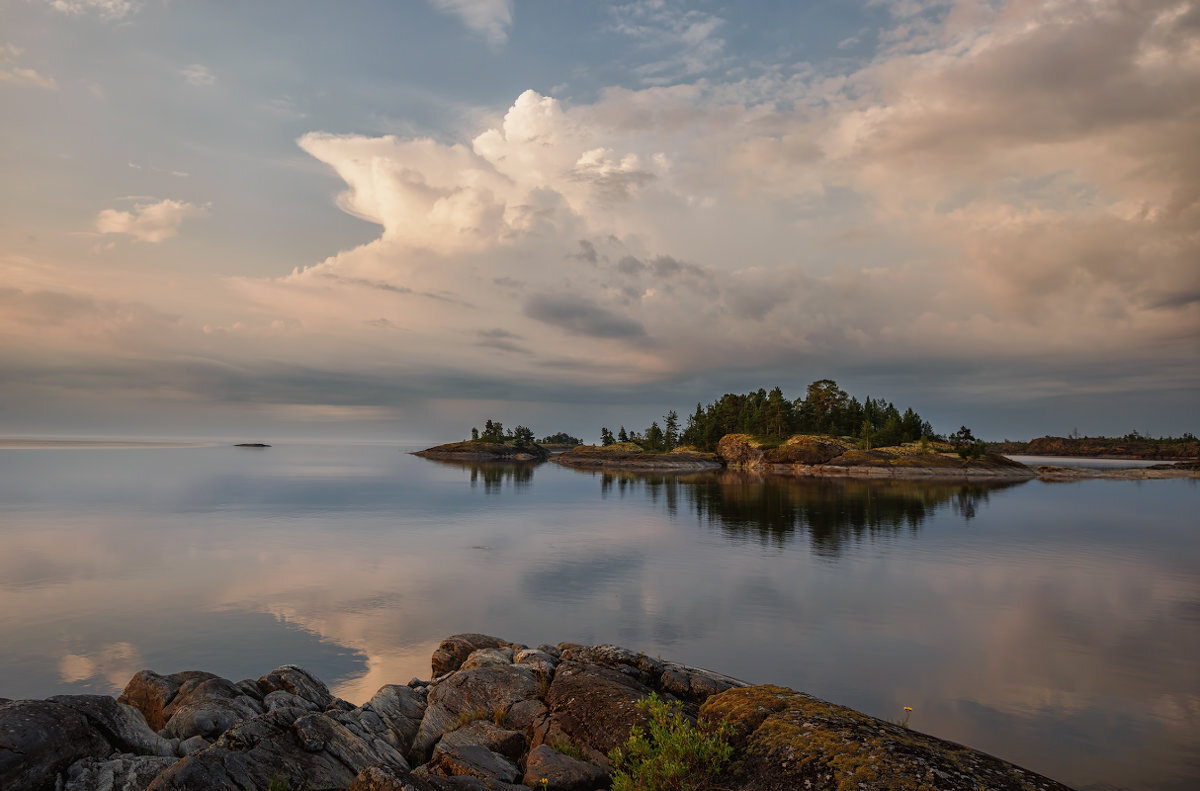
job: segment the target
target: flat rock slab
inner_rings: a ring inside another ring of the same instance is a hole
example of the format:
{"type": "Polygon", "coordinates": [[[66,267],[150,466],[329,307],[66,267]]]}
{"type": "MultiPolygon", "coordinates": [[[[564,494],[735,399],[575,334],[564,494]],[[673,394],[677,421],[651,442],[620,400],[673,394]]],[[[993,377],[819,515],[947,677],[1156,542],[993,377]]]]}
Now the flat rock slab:
{"type": "Polygon", "coordinates": [[[549,791],[590,791],[608,787],[608,776],[605,770],[595,765],[558,752],[547,746],[543,745],[535,748],[529,753],[523,783],[531,788],[549,791]]]}
{"type": "Polygon", "coordinates": [[[516,765],[505,757],[478,744],[448,744],[444,740],[435,747],[433,755],[427,766],[431,773],[447,776],[457,776],[466,775],[485,780],[493,780],[505,783],[514,783],[521,775],[516,765]]]}

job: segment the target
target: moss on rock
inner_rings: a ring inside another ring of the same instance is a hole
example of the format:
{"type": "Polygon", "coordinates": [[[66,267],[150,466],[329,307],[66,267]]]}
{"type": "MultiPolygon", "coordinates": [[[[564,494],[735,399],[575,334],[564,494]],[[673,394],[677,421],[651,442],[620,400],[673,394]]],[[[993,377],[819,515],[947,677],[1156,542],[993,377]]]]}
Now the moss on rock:
{"type": "Polygon", "coordinates": [[[1068,791],[1065,786],[986,754],[778,686],[753,686],[729,690],[709,698],[700,709],[700,721],[714,724],[723,721],[733,724],[740,760],[723,779],[722,787],[735,791],[769,791],[800,788],[818,791],[1068,791]]]}

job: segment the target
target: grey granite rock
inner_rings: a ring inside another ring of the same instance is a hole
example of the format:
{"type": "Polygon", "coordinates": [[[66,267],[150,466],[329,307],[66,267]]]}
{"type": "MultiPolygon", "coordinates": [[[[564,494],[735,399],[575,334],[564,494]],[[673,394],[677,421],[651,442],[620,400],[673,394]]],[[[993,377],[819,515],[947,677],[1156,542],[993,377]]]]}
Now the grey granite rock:
{"type": "Polygon", "coordinates": [[[97,759],[107,757],[112,751],[112,747],[82,714],[63,704],[44,700],[19,700],[0,705],[0,789],[7,791],[40,791],[54,789],[62,773],[74,762],[87,758],[97,759]]]}
{"type": "Polygon", "coordinates": [[[543,745],[532,749],[528,756],[526,771],[522,782],[529,787],[546,791],[590,791],[608,787],[608,776],[605,770],[593,764],[579,760],[558,752],[547,746],[543,745]]]}

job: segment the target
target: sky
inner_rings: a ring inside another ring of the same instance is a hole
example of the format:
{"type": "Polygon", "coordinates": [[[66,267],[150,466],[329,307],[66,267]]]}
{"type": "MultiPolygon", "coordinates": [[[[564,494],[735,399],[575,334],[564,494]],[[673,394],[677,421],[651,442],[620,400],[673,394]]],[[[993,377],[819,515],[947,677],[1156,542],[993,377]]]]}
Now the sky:
{"type": "Polygon", "coordinates": [[[989,440],[1067,434],[1177,434],[1200,429],[1200,10],[1198,0],[727,2],[548,0],[7,0],[0,16],[0,435],[330,437],[422,441],[459,439],[488,418],[597,440],[601,425],[643,428],[672,407],[685,414],[725,393],[780,386],[794,398],[813,380],[832,377],[848,392],[912,406],[944,433],[966,423],[989,440]]]}

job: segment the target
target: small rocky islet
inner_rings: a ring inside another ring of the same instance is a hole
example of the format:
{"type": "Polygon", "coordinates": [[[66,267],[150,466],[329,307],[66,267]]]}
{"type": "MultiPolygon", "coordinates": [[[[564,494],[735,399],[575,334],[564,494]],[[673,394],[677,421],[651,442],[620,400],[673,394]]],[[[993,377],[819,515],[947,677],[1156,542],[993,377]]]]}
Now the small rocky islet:
{"type": "Polygon", "coordinates": [[[626,741],[632,727],[646,724],[645,702],[653,693],[703,730],[726,723],[733,756],[711,786],[731,791],[799,789],[849,791],[904,789],[935,791],[1066,791],[1066,786],[989,755],[775,685],[751,685],[726,675],[655,658],[611,645],[556,644],[532,648],[483,634],[460,634],[444,639],[431,657],[432,680],[386,685],[359,707],[338,698],[312,673],[289,664],[253,680],[233,682],[207,672],[189,671],[163,675],[144,669],[132,678],[120,696],[64,695],[41,700],[0,701],[0,787],[8,791],[260,791],[279,788],[312,791],[586,791],[609,788],[613,769],[609,753],[626,741]]]}

